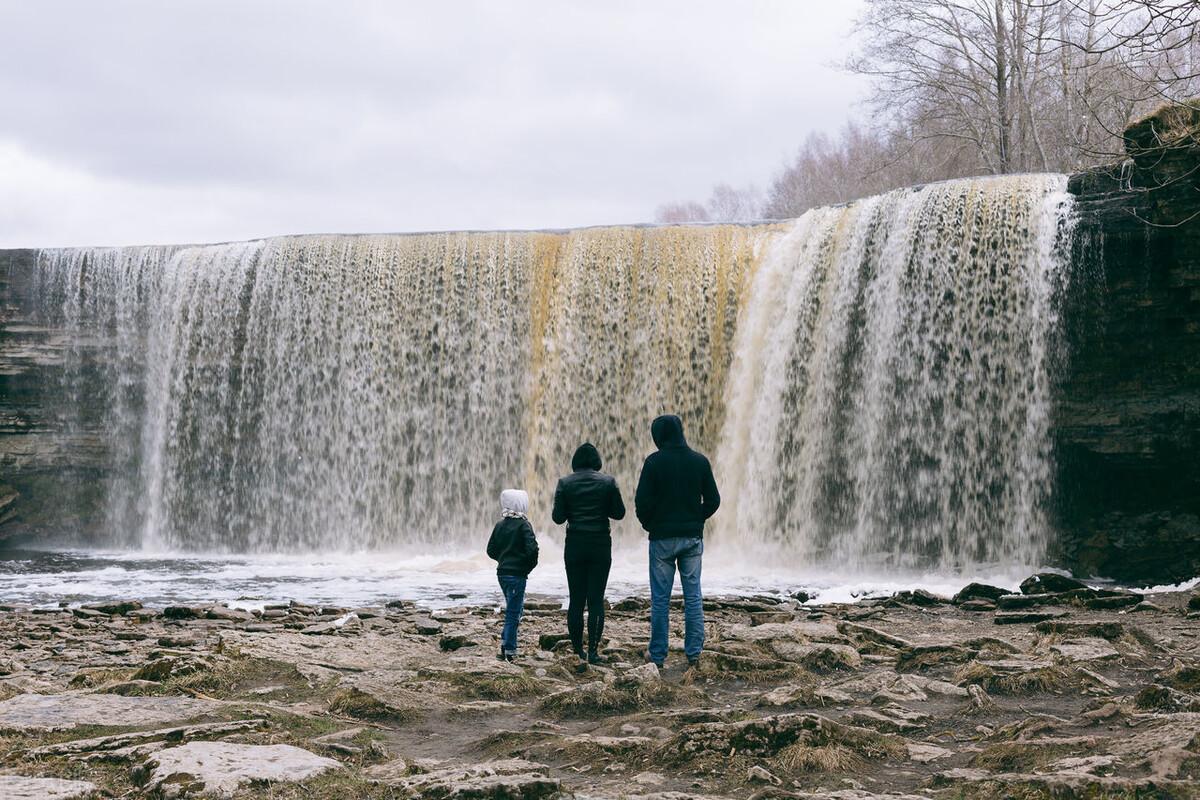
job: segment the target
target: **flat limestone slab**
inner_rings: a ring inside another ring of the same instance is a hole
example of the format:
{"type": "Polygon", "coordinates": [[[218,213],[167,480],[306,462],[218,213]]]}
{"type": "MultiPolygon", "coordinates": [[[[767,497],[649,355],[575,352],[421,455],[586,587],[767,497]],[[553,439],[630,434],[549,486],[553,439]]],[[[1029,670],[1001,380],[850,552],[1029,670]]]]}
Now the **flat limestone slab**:
{"type": "Polygon", "coordinates": [[[90,797],[97,788],[91,782],[46,778],[0,775],[0,798],[7,800],[73,800],[90,797]]]}
{"type": "Polygon", "coordinates": [[[147,778],[147,790],[159,792],[164,798],[174,798],[186,795],[205,794],[229,797],[242,785],[254,781],[302,781],[341,766],[337,761],[291,745],[251,745],[223,742],[193,742],[158,751],[139,769],[147,778]]]}
{"type": "Polygon", "coordinates": [[[143,697],[100,694],[65,693],[52,695],[24,694],[15,696],[0,703],[0,730],[61,730],[83,725],[98,725],[116,727],[149,725],[183,720],[211,713],[222,707],[219,703],[183,697],[143,697]]]}

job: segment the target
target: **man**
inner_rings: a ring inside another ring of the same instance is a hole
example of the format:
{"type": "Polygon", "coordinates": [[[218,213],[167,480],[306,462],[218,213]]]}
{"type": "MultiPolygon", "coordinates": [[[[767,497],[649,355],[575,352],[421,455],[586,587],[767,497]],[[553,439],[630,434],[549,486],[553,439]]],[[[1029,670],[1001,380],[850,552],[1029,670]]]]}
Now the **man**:
{"type": "Polygon", "coordinates": [[[704,522],[718,510],[720,498],[708,458],[687,446],[681,420],[674,414],[655,418],[651,426],[652,438],[658,450],[645,459],[635,495],[635,514],[649,534],[649,572],[651,596],[651,634],[647,660],[662,669],[668,649],[670,597],[677,567],[684,596],[685,630],[685,651],[690,668],[698,665],[704,639],[704,620],[700,582],[704,522]]]}

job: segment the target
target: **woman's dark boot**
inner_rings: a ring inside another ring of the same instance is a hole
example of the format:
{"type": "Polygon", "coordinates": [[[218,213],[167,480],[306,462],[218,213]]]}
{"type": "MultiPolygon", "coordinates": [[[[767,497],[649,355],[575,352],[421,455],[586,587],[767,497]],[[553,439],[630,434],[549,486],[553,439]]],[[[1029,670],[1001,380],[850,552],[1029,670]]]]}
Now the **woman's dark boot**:
{"type": "Polygon", "coordinates": [[[601,665],[607,663],[607,659],[599,655],[597,651],[591,649],[587,656],[587,662],[592,665],[601,665]]]}
{"type": "Polygon", "coordinates": [[[578,673],[582,673],[586,671],[588,667],[589,660],[582,650],[574,652],[579,661],[574,670],[578,673]]]}

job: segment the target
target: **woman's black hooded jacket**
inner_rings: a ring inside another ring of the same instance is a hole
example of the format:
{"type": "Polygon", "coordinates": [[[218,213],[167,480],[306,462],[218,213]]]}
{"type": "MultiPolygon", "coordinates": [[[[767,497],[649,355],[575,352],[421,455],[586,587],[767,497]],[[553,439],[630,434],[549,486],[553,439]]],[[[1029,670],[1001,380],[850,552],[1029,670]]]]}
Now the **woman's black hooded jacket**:
{"type": "Polygon", "coordinates": [[[567,539],[607,538],[610,533],[610,519],[619,520],[625,516],[626,510],[615,478],[599,471],[602,465],[600,456],[596,448],[590,443],[584,443],[575,451],[571,465],[573,472],[559,480],[556,488],[551,518],[557,524],[567,523],[567,539]]]}

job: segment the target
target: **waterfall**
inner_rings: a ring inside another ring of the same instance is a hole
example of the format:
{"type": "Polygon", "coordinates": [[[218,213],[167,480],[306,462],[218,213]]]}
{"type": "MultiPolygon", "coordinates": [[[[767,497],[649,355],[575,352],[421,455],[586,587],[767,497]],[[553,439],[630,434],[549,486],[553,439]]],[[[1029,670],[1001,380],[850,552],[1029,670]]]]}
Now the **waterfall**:
{"type": "MultiPolygon", "coordinates": [[[[956,570],[984,562],[1036,563],[1050,535],[1046,514],[1053,466],[1049,427],[1054,375],[1060,359],[1058,309],[1072,224],[1063,177],[1024,176],[947,182],[809,212],[794,222],[745,226],[619,227],[547,232],[288,237],[206,246],[46,250],[40,255],[37,292],[44,321],[65,328],[73,343],[57,409],[63,427],[99,427],[108,441],[112,468],[105,488],[106,532],[113,544],[157,550],[256,552],[408,548],[427,552],[477,544],[494,520],[500,488],[528,488],[536,525],[545,532],[554,485],[580,441],[595,442],[630,503],[641,461],[650,450],[649,421],[663,411],[682,415],[690,442],[712,456],[726,502],[710,529],[715,545],[780,565],[835,563],[851,568],[930,567],[956,570]]],[[[633,517],[617,526],[618,541],[632,543],[642,536],[633,517]]]]}
{"type": "Polygon", "coordinates": [[[501,487],[525,486],[534,498],[534,518],[546,529],[555,479],[567,471],[574,446],[591,439],[630,495],[642,459],[652,448],[648,421],[668,409],[686,415],[698,445],[715,446],[741,291],[774,227],[592,228],[562,233],[464,233],[385,236],[302,236],[214,246],[43,251],[39,272],[42,313],[79,343],[64,389],[62,413],[76,425],[98,405],[114,463],[107,495],[107,528],[117,543],[154,549],[251,552],[466,545],[490,529],[501,487]]]}
{"type": "Polygon", "coordinates": [[[772,250],[756,274],[738,332],[727,390],[727,417],[716,461],[728,503],[717,524],[723,537],[778,563],[823,563],[861,570],[919,567],[956,570],[987,563],[1038,564],[1050,536],[1047,514],[1053,479],[1050,424],[1053,378],[1062,356],[1058,313],[1067,274],[1071,225],[1065,179],[1055,175],[955,181],[893,192],[842,207],[810,210],[772,250]]]}

